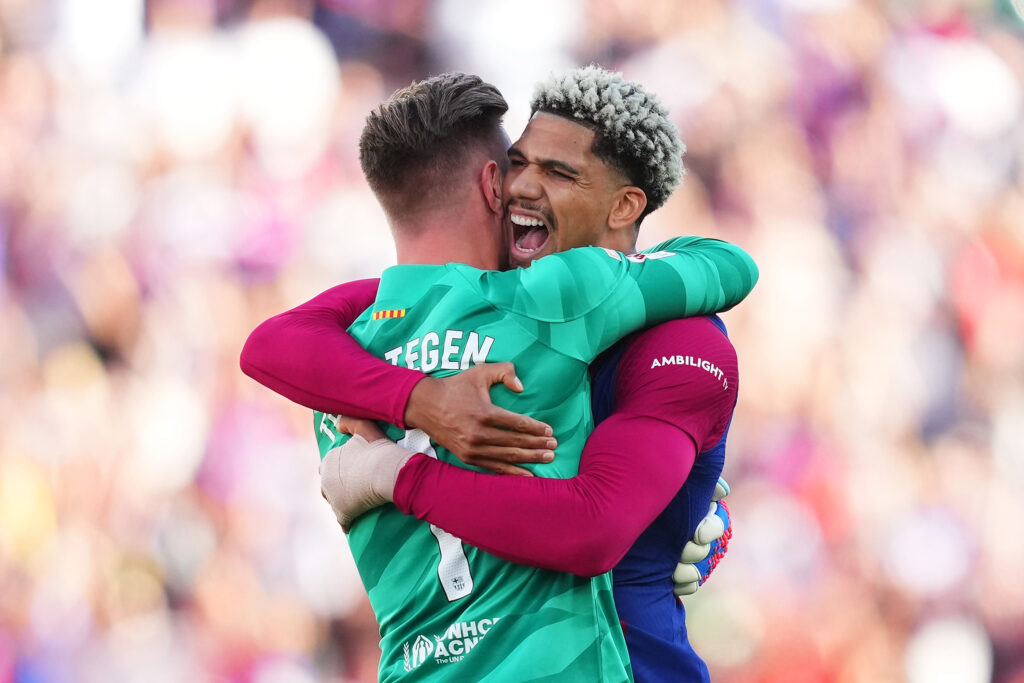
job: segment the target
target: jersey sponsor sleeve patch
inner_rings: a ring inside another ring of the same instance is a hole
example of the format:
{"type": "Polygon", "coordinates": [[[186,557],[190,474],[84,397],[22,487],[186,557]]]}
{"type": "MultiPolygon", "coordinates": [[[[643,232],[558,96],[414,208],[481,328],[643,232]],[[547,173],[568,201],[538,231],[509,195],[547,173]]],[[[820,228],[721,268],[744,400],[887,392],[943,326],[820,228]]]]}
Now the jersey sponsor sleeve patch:
{"type": "Polygon", "coordinates": [[[709,449],[721,439],[735,404],[738,386],[736,351],[728,339],[708,318],[700,317],[671,321],[645,331],[633,339],[620,364],[616,390],[616,402],[619,407],[653,416],[675,425],[689,434],[700,452],[709,449]]]}

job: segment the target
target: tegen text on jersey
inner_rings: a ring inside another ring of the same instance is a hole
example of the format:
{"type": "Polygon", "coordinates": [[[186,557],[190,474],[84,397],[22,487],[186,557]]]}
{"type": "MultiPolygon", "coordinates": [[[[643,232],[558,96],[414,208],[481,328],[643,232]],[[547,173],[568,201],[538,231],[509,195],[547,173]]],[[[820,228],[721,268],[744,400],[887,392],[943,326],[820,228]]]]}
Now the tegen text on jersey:
{"type": "Polygon", "coordinates": [[[481,335],[474,331],[450,330],[440,333],[431,331],[385,353],[385,359],[395,365],[403,364],[410,369],[417,369],[427,373],[436,370],[466,370],[472,365],[486,362],[494,341],[493,337],[481,335]]]}

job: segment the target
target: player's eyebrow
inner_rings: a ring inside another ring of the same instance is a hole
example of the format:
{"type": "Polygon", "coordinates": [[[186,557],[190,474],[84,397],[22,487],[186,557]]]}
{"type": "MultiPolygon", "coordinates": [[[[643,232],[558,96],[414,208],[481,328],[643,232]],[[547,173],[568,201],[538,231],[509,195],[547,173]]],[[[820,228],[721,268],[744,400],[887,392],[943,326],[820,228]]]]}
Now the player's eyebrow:
{"type": "MultiPolygon", "coordinates": [[[[555,159],[549,159],[540,158],[532,160],[532,163],[535,163],[545,168],[555,168],[574,176],[578,176],[582,174],[578,169],[562,161],[555,159]]],[[[527,159],[526,155],[518,148],[513,145],[508,148],[507,153],[510,159],[515,156],[527,159]]]]}

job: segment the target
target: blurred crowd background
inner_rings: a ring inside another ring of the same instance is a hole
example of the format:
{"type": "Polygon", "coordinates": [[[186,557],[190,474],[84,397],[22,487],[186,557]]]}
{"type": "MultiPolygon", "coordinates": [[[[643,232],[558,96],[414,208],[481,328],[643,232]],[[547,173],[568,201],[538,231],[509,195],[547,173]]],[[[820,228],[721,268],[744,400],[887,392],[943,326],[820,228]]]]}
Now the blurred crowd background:
{"type": "Polygon", "coordinates": [[[246,681],[278,683],[375,680],[378,634],[342,534],[319,494],[311,415],[242,376],[237,361],[242,341],[260,321],[336,283],[376,274],[395,259],[386,225],[359,172],[356,144],[365,114],[395,88],[445,69],[475,72],[499,86],[513,105],[506,122],[514,140],[525,123],[532,85],[553,70],[594,61],[648,85],[671,109],[688,146],[686,183],[641,229],[641,247],[678,233],[716,236],[743,245],[760,263],[761,281],[748,301],[724,316],[741,359],[741,393],[726,464],[735,529],[730,553],[700,594],[687,599],[691,637],[718,682],[1024,682],[1024,107],[1024,4],[1007,0],[497,0],[0,0],[0,625],[0,681],[246,681]]]}

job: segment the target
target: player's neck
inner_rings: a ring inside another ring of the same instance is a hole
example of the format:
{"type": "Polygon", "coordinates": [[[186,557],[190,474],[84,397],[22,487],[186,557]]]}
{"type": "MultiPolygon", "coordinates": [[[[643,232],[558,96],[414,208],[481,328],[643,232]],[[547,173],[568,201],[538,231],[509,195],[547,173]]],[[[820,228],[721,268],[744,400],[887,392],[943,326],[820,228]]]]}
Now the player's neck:
{"type": "Polygon", "coordinates": [[[607,231],[596,245],[608,249],[628,254],[636,252],[636,232],[631,228],[621,230],[607,231]]]}
{"type": "Polygon", "coordinates": [[[416,218],[392,224],[396,244],[397,260],[399,264],[440,265],[450,263],[460,263],[487,270],[499,269],[499,251],[503,242],[501,217],[494,214],[475,194],[468,197],[452,197],[448,203],[432,211],[421,212],[416,218]]]}
{"type": "Polygon", "coordinates": [[[474,230],[469,226],[445,223],[435,224],[420,224],[412,234],[403,234],[395,230],[397,262],[402,265],[422,264],[427,265],[441,265],[449,263],[460,263],[486,270],[498,269],[499,264],[497,251],[492,241],[479,239],[479,226],[474,230]]]}

